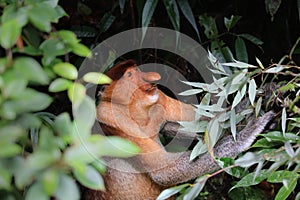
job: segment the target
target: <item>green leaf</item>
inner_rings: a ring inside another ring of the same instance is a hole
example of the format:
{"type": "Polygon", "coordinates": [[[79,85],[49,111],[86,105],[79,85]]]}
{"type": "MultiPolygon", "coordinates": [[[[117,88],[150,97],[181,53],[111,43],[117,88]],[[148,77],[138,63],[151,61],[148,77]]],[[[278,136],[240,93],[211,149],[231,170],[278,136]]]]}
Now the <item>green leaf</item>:
{"type": "Polygon", "coordinates": [[[216,38],[218,34],[218,31],[215,20],[213,17],[209,16],[208,17],[205,13],[204,15],[199,16],[199,22],[202,27],[203,25],[205,29],[204,32],[207,38],[210,39],[216,38]]]}
{"type": "MultiPolygon", "coordinates": [[[[63,42],[59,40],[56,38],[50,38],[46,40],[40,45],[39,49],[43,51],[45,57],[56,57],[54,56],[64,55],[69,52],[63,42]]],[[[52,58],[52,59],[53,60],[55,58],[52,58]]]]}
{"type": "Polygon", "coordinates": [[[254,103],[256,95],[256,90],[257,92],[256,87],[257,87],[256,83],[254,79],[251,79],[249,82],[249,86],[248,90],[249,98],[251,105],[254,106],[254,103]]]}
{"type": "Polygon", "coordinates": [[[276,65],[275,67],[270,68],[265,71],[267,73],[277,73],[282,71],[283,69],[284,71],[284,66],[280,65],[276,65]]]}
{"type": "Polygon", "coordinates": [[[259,116],[259,114],[261,110],[262,102],[262,98],[260,97],[257,102],[256,106],[255,107],[255,115],[258,116],[259,116]]]}
{"type": "Polygon", "coordinates": [[[41,182],[42,184],[43,191],[44,191],[50,196],[54,195],[58,187],[59,181],[59,174],[56,170],[50,169],[43,174],[41,182]]]}
{"type": "Polygon", "coordinates": [[[62,174],[60,177],[58,189],[57,190],[55,196],[57,199],[68,200],[79,200],[80,198],[80,193],[76,183],[75,182],[72,178],[66,175],[62,174]]]}
{"type": "Polygon", "coordinates": [[[86,166],[85,168],[86,169],[82,171],[80,170],[74,170],[74,174],[77,180],[83,185],[91,189],[96,190],[105,190],[105,186],[104,181],[102,177],[94,168],[90,166],[86,166]]]}
{"type": "Polygon", "coordinates": [[[244,40],[239,37],[237,37],[235,41],[235,45],[236,57],[237,59],[244,62],[248,62],[248,56],[246,46],[244,40]]]}
{"type": "Polygon", "coordinates": [[[237,16],[231,15],[231,18],[229,19],[225,17],[224,20],[225,27],[227,28],[227,32],[228,31],[236,25],[237,23],[241,18],[241,16],[237,16]]]}
{"type": "Polygon", "coordinates": [[[236,139],[236,116],[235,109],[232,109],[230,112],[230,127],[231,133],[235,141],[236,139]]]}
{"type": "Polygon", "coordinates": [[[84,98],[86,93],[86,89],[85,88],[82,84],[76,82],[72,84],[68,89],[68,96],[72,103],[79,104],[80,104],[80,103],[84,98]]]}
{"type": "Polygon", "coordinates": [[[72,44],[71,49],[73,53],[79,56],[90,58],[92,57],[92,54],[89,48],[84,45],[80,43],[75,43],[77,44],[72,44]]]}
{"type": "Polygon", "coordinates": [[[290,171],[281,170],[279,171],[271,172],[268,177],[267,181],[271,183],[281,183],[285,181],[286,180],[290,180],[298,176],[298,174],[294,172],[290,171]]]}
{"type": "Polygon", "coordinates": [[[57,63],[57,64],[53,66],[53,71],[57,74],[65,78],[73,80],[77,78],[78,74],[78,72],[75,66],[70,63],[64,62],[60,62],[62,63],[57,63]]]}
{"type": "Polygon", "coordinates": [[[96,115],[95,104],[93,100],[87,96],[84,96],[82,100],[79,101],[81,102],[77,102],[78,100],[75,101],[73,105],[74,127],[75,125],[77,135],[79,136],[81,140],[87,138],[91,133],[91,129],[95,121],[96,117],[96,115]]]}
{"type": "Polygon", "coordinates": [[[18,112],[31,111],[39,111],[44,109],[48,107],[52,101],[52,98],[49,96],[43,93],[35,91],[35,90],[28,88],[26,88],[23,92],[19,93],[19,96],[14,98],[12,102],[11,100],[11,105],[12,103],[14,107],[13,109],[18,112]]]}
{"type": "Polygon", "coordinates": [[[7,158],[11,157],[16,156],[22,152],[22,149],[19,145],[15,144],[4,144],[3,146],[2,144],[0,155],[1,158],[7,158]]]}
{"type": "Polygon", "coordinates": [[[235,161],[235,164],[238,166],[244,167],[244,168],[252,166],[252,165],[257,163],[260,162],[260,157],[255,154],[251,152],[247,152],[246,154],[239,158],[235,161]]]}
{"type": "Polygon", "coordinates": [[[102,73],[94,72],[90,72],[88,73],[83,76],[83,80],[86,82],[97,84],[110,84],[112,81],[109,77],[102,73]]]}
{"type": "Polygon", "coordinates": [[[94,161],[91,163],[91,167],[92,166],[99,172],[104,174],[106,170],[106,165],[104,161],[100,159],[98,159],[94,161]]]}
{"type": "Polygon", "coordinates": [[[71,31],[65,30],[61,30],[57,33],[58,35],[61,39],[62,39],[64,43],[69,44],[76,44],[80,41],[77,38],[75,33],[71,31]]]}
{"type": "Polygon", "coordinates": [[[50,19],[47,13],[43,10],[37,7],[33,7],[29,12],[29,19],[32,24],[37,28],[42,31],[49,32],[50,32],[51,28],[51,24],[50,19]]]}
{"type": "Polygon", "coordinates": [[[120,11],[122,15],[123,13],[126,0],[119,0],[120,11]]]}
{"type": "Polygon", "coordinates": [[[163,0],[163,2],[166,8],[169,18],[170,19],[173,26],[176,31],[179,31],[180,27],[180,18],[178,8],[175,0],[163,0]]]}
{"type": "Polygon", "coordinates": [[[147,28],[149,24],[155,10],[158,2],[158,0],[147,0],[144,6],[142,14],[142,38],[144,38],[146,31],[147,28]]]}
{"type": "Polygon", "coordinates": [[[189,89],[191,90],[187,90],[178,94],[178,95],[187,96],[201,93],[202,92],[204,91],[201,89],[189,89]]]}
{"type": "Polygon", "coordinates": [[[283,135],[285,135],[286,129],[287,117],[286,108],[284,107],[282,111],[281,120],[281,126],[283,135]]]}
{"type": "Polygon", "coordinates": [[[267,170],[262,170],[258,175],[256,178],[255,176],[255,172],[250,173],[243,178],[234,186],[230,189],[230,191],[234,189],[235,188],[242,187],[246,187],[254,185],[256,185],[267,178],[269,173],[267,170]],[[253,178],[255,177],[255,179],[253,178]]]}
{"type": "Polygon", "coordinates": [[[0,26],[0,43],[2,47],[6,49],[10,48],[15,44],[17,39],[21,34],[21,27],[17,20],[15,18],[4,23],[0,26]]]}
{"type": "Polygon", "coordinates": [[[190,156],[190,161],[194,160],[196,157],[206,152],[207,152],[207,148],[205,144],[201,141],[203,140],[199,140],[198,142],[193,149],[190,156]]]}
{"type": "Polygon", "coordinates": [[[28,12],[29,19],[32,24],[37,28],[42,31],[49,32],[51,31],[51,22],[57,22],[57,19],[60,17],[56,11],[55,8],[52,7],[48,4],[44,2],[42,2],[38,4],[34,4],[28,12]]]}
{"type": "Polygon", "coordinates": [[[56,132],[59,133],[60,137],[64,140],[65,143],[70,143],[72,138],[73,129],[70,117],[68,113],[63,113],[59,115],[55,118],[55,120],[53,126],[56,132]]]}
{"type": "Polygon", "coordinates": [[[207,180],[208,180],[208,176],[207,175],[203,175],[205,176],[202,176],[198,178],[197,177],[196,183],[192,185],[191,189],[185,194],[184,193],[183,200],[188,200],[195,199],[197,197],[204,187],[207,180]]]}
{"type": "Polygon", "coordinates": [[[191,8],[188,1],[184,0],[177,0],[178,5],[180,8],[182,12],[194,29],[197,34],[199,41],[200,39],[200,37],[196,22],[195,23],[195,19],[191,8]]]}
{"type": "Polygon", "coordinates": [[[7,190],[11,190],[11,186],[12,186],[11,184],[12,176],[8,169],[6,169],[1,166],[0,167],[0,188],[3,189],[7,190]]]}
{"type": "Polygon", "coordinates": [[[187,184],[181,184],[183,185],[176,186],[163,190],[157,198],[156,200],[164,200],[174,195],[175,194],[176,194],[190,185],[191,184],[185,183],[187,184]]]}
{"type": "Polygon", "coordinates": [[[261,45],[264,43],[262,41],[255,37],[249,34],[241,34],[237,35],[244,38],[245,39],[246,39],[256,45],[261,45]]]}
{"type": "Polygon", "coordinates": [[[49,86],[49,91],[52,92],[59,92],[67,90],[70,86],[71,86],[72,82],[63,78],[58,78],[54,80],[49,86]]]}
{"type": "Polygon", "coordinates": [[[283,200],[288,198],[288,197],[294,190],[296,188],[299,175],[296,176],[288,180],[286,180],[287,182],[287,184],[282,186],[276,195],[275,200],[283,200]]]}
{"type": "Polygon", "coordinates": [[[36,183],[34,183],[28,190],[25,197],[25,200],[31,200],[35,199],[44,200],[49,200],[50,198],[44,191],[41,184],[38,182],[36,183]]]}
{"type": "Polygon", "coordinates": [[[16,59],[13,66],[14,67],[15,67],[17,73],[19,73],[19,75],[30,81],[32,81],[40,84],[45,85],[49,83],[49,79],[47,75],[38,62],[32,58],[28,57],[20,57],[16,59]]]}
{"type": "Polygon", "coordinates": [[[37,151],[29,156],[27,161],[30,168],[31,167],[33,169],[41,169],[45,168],[49,166],[60,158],[61,154],[59,150],[55,150],[53,151],[37,151]]]}
{"type": "MultiPolygon", "coordinates": [[[[102,18],[101,18],[99,26],[100,26],[100,33],[102,33],[108,30],[111,26],[115,20],[116,18],[111,12],[107,12],[107,14],[106,12],[102,18]]],[[[123,12],[122,10],[121,12],[123,12]]]]}
{"type": "Polygon", "coordinates": [[[4,23],[9,21],[10,20],[17,20],[21,28],[27,24],[28,20],[28,16],[27,11],[28,13],[28,8],[26,7],[20,7],[16,8],[16,6],[12,4],[8,5],[9,6],[4,7],[2,16],[1,17],[1,22],[4,23]]]}

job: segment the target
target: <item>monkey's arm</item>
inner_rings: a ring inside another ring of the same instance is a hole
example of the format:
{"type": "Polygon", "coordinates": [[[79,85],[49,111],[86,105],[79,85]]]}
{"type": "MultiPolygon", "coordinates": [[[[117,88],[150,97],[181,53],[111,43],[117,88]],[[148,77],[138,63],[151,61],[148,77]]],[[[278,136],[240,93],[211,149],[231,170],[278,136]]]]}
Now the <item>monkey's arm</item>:
{"type": "Polygon", "coordinates": [[[174,121],[172,122],[181,121],[191,121],[195,119],[195,112],[196,108],[189,104],[186,104],[184,103],[169,97],[159,90],[159,97],[158,104],[160,104],[165,109],[166,119],[168,121],[174,121]]]}
{"type": "MultiPolygon", "coordinates": [[[[156,168],[156,171],[148,172],[153,181],[161,185],[168,186],[172,186],[179,183],[185,182],[207,173],[210,173],[220,168],[211,156],[207,153],[204,154],[197,159],[189,161],[190,156],[190,152],[185,152],[181,154],[168,153],[166,152],[163,156],[157,157],[162,159],[157,161],[154,163],[168,162],[161,168],[156,168]]],[[[230,157],[234,158],[240,153],[248,148],[253,142],[258,134],[262,132],[267,123],[271,120],[274,114],[272,110],[261,117],[253,120],[237,135],[236,142],[231,135],[223,138],[217,144],[214,149],[214,155],[217,157],[230,157]]],[[[155,170],[155,167],[153,166],[151,167],[155,170]]],[[[161,166],[163,164],[158,164],[161,166]]]]}

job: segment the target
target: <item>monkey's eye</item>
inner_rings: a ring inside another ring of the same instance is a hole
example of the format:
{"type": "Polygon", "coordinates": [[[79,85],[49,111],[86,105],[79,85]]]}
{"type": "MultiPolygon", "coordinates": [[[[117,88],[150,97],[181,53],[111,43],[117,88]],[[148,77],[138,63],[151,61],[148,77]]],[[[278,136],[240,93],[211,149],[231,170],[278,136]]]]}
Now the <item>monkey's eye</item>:
{"type": "Polygon", "coordinates": [[[129,71],[127,74],[127,77],[131,77],[132,75],[131,71],[130,73],[129,71]]]}

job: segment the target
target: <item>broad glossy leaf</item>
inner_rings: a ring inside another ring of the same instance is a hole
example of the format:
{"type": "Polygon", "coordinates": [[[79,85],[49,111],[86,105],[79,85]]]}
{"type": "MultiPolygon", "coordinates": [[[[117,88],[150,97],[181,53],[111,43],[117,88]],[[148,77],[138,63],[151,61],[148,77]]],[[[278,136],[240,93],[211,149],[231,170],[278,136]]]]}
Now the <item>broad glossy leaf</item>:
{"type": "Polygon", "coordinates": [[[81,122],[86,125],[89,129],[91,129],[93,125],[96,118],[96,113],[95,104],[92,99],[87,96],[85,96],[81,102],[80,104],[73,105],[73,115],[76,123],[77,122],[81,122]]]}
{"type": "Polygon", "coordinates": [[[56,9],[50,4],[46,2],[42,2],[38,4],[33,4],[28,12],[29,15],[29,19],[33,25],[37,28],[42,31],[49,32],[51,29],[51,22],[57,22],[59,17],[63,16],[62,15],[56,11],[56,9]]]}
{"type": "Polygon", "coordinates": [[[16,6],[12,4],[10,5],[6,5],[8,6],[4,7],[3,12],[1,18],[2,23],[4,23],[8,21],[13,19],[14,20],[16,19],[21,27],[22,27],[28,23],[28,16],[27,11],[28,13],[28,8],[26,7],[20,7],[16,8],[16,6]]]}
{"type": "Polygon", "coordinates": [[[79,200],[80,198],[80,194],[79,189],[74,179],[66,175],[62,174],[60,177],[59,184],[59,186],[56,192],[55,196],[57,199],[68,200],[79,200]]]}
{"type": "Polygon", "coordinates": [[[41,43],[39,49],[43,51],[44,55],[44,57],[53,57],[61,55],[64,55],[70,51],[66,48],[66,47],[64,43],[57,38],[50,38],[41,43]]]}
{"type": "Polygon", "coordinates": [[[52,101],[52,98],[49,96],[45,94],[29,88],[27,88],[22,93],[21,92],[19,97],[15,98],[15,104],[17,107],[17,109],[20,109],[26,111],[39,111],[44,109],[48,107],[52,101]]]}
{"type": "Polygon", "coordinates": [[[58,171],[57,171],[53,169],[48,169],[50,170],[45,171],[43,175],[42,176],[41,184],[42,184],[43,191],[44,191],[50,196],[54,195],[58,187],[59,181],[59,175],[58,171]]]}
{"type": "Polygon", "coordinates": [[[72,44],[71,49],[71,51],[75,54],[79,56],[90,58],[92,57],[92,54],[89,48],[84,45],[80,43],[75,43],[77,44],[72,44]]]}
{"type": "Polygon", "coordinates": [[[62,78],[58,78],[54,80],[49,86],[49,91],[52,92],[59,92],[67,90],[70,86],[71,86],[72,82],[66,79],[62,78]]]}
{"type": "Polygon", "coordinates": [[[94,72],[90,72],[88,73],[83,76],[83,80],[90,83],[99,84],[110,84],[112,81],[109,77],[102,73],[94,72]]]}
{"type": "Polygon", "coordinates": [[[47,151],[43,151],[39,150],[41,151],[37,151],[29,156],[27,161],[30,168],[31,167],[33,169],[41,169],[45,168],[49,166],[53,163],[60,159],[61,154],[59,150],[47,151]]]}
{"type": "Polygon", "coordinates": [[[26,200],[31,200],[35,199],[44,200],[49,200],[49,196],[45,193],[40,182],[38,182],[34,183],[31,187],[30,186],[26,194],[25,199],[26,200]]]}
{"type": "Polygon", "coordinates": [[[74,174],[77,180],[83,185],[91,189],[98,190],[105,190],[105,186],[104,181],[101,175],[92,167],[87,165],[83,171],[79,170],[74,170],[74,174]]]}
{"type": "Polygon", "coordinates": [[[0,26],[0,43],[2,47],[6,49],[10,48],[15,44],[17,39],[21,34],[21,27],[19,23],[15,18],[4,23],[0,26]]]}
{"type": "Polygon", "coordinates": [[[70,63],[64,62],[60,62],[62,63],[57,63],[57,64],[53,66],[53,71],[57,74],[65,78],[73,80],[77,78],[78,74],[78,72],[75,66],[70,63]]]}
{"type": "Polygon", "coordinates": [[[61,30],[57,33],[58,35],[65,43],[70,44],[75,44],[79,42],[79,40],[77,38],[75,33],[71,31],[65,30],[61,30]]]}
{"type": "Polygon", "coordinates": [[[17,73],[20,73],[19,76],[31,81],[44,85],[49,83],[49,79],[47,75],[40,64],[34,59],[29,57],[20,57],[15,60],[14,65],[15,68],[17,73]]]}
{"type": "Polygon", "coordinates": [[[2,189],[9,190],[13,189],[11,187],[12,185],[11,184],[12,176],[8,169],[6,169],[2,166],[0,164],[0,188],[2,189]]]}
{"type": "Polygon", "coordinates": [[[63,113],[59,115],[55,118],[55,120],[53,126],[54,127],[56,132],[59,133],[60,137],[64,140],[65,143],[70,143],[72,138],[73,128],[72,123],[70,117],[68,113],[63,113]]]}
{"type": "Polygon", "coordinates": [[[86,90],[84,86],[81,84],[76,82],[72,84],[68,89],[68,96],[72,103],[77,104],[79,105],[84,98],[86,94],[86,90]]]}

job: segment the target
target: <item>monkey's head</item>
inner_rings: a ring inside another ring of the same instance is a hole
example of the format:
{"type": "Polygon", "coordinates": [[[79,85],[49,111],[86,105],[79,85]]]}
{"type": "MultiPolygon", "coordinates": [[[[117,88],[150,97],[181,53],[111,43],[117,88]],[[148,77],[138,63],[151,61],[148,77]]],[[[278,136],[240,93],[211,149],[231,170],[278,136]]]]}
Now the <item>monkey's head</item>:
{"type": "Polygon", "coordinates": [[[160,80],[161,76],[155,72],[143,72],[137,67],[136,63],[132,60],[126,60],[128,61],[121,62],[114,66],[105,73],[108,76],[113,80],[111,84],[107,85],[99,85],[97,89],[97,97],[101,101],[109,101],[115,103],[124,105],[128,105],[133,102],[139,101],[141,103],[145,105],[151,105],[157,102],[158,98],[158,90],[154,82],[160,80]]]}

